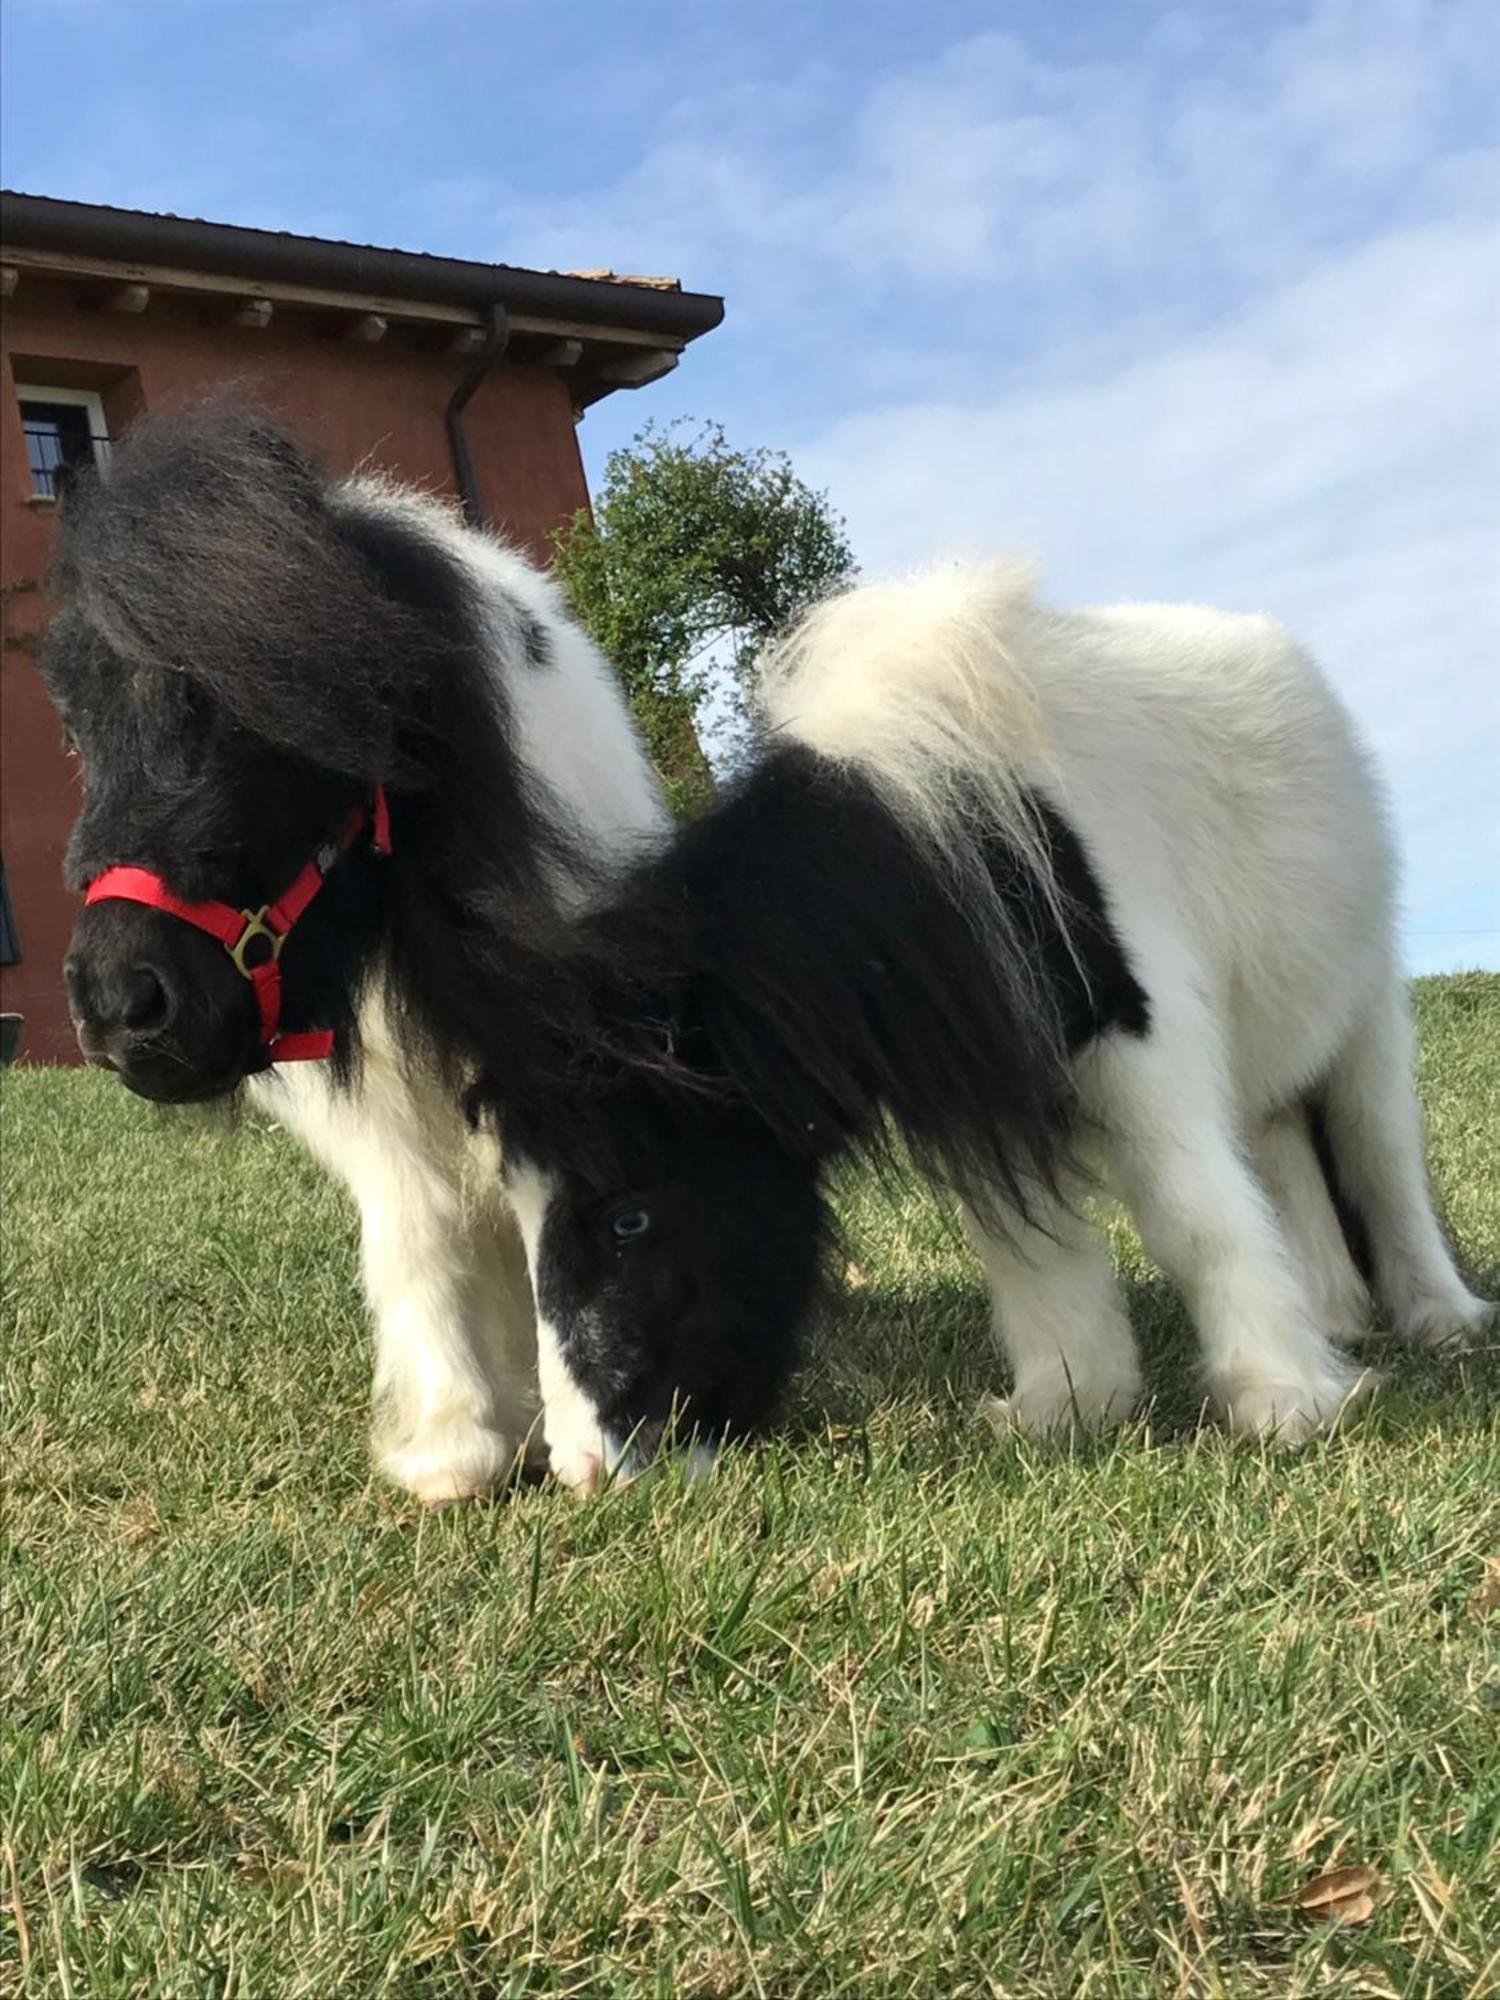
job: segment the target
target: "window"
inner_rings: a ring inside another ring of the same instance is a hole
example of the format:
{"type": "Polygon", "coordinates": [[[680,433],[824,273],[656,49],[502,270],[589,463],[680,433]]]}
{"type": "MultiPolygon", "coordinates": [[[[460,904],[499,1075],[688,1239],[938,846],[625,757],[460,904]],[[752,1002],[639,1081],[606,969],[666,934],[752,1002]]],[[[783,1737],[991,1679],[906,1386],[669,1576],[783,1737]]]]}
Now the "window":
{"type": "Polygon", "coordinates": [[[68,469],[104,462],[109,442],[101,397],[96,391],[18,385],[18,397],[26,441],[34,499],[56,499],[61,475],[68,469]]]}

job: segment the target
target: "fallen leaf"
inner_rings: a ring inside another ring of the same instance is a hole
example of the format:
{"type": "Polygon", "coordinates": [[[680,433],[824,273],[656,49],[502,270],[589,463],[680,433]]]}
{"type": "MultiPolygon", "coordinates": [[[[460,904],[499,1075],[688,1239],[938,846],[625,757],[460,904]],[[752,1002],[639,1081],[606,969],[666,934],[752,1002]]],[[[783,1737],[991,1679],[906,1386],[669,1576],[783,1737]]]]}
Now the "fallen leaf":
{"type": "Polygon", "coordinates": [[[1363,1892],[1333,1906],[1330,1913],[1338,1922],[1353,1924],[1367,1922],[1374,1914],[1377,1907],[1377,1898],[1369,1892],[1363,1892]]]}
{"type": "Polygon", "coordinates": [[[1351,1866],[1330,1871],[1314,1878],[1299,1889],[1293,1900],[1298,1908],[1316,1909],[1352,1896],[1368,1892],[1377,1879],[1374,1871],[1364,1866],[1351,1866]]]}
{"type": "Polygon", "coordinates": [[[1365,1866],[1350,1866],[1328,1871],[1315,1877],[1278,1902],[1311,1917],[1347,1923],[1363,1923],[1373,1915],[1377,1906],[1375,1895],[1380,1880],[1377,1871],[1365,1866]]]}
{"type": "Polygon", "coordinates": [[[851,1260],[846,1265],[844,1276],[845,1287],[850,1290],[862,1290],[867,1288],[869,1284],[868,1276],[858,1264],[851,1260]]]}
{"type": "Polygon", "coordinates": [[[1483,1622],[1500,1610],[1500,1556],[1486,1561],[1484,1577],[1467,1598],[1467,1611],[1476,1621],[1483,1622]]]}

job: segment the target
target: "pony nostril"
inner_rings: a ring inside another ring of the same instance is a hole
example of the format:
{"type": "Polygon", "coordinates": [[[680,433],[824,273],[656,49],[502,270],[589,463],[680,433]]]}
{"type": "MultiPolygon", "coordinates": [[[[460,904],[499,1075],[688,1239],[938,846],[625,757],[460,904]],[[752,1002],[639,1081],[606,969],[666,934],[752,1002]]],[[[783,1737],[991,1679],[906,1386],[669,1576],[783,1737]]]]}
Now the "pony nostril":
{"type": "Polygon", "coordinates": [[[120,999],[119,1020],[122,1025],[138,1033],[148,1032],[163,1025],[168,1015],[168,1005],[165,987],[155,971],[146,966],[137,965],[123,977],[120,999]]]}
{"type": "Polygon", "coordinates": [[[89,1040],[84,1052],[92,1058],[101,1039],[123,1031],[134,1039],[153,1035],[166,1025],[173,1011],[166,983],[154,967],[141,963],[115,965],[79,954],[70,954],[64,964],[64,978],[70,1008],[74,1021],[89,1040]]]}

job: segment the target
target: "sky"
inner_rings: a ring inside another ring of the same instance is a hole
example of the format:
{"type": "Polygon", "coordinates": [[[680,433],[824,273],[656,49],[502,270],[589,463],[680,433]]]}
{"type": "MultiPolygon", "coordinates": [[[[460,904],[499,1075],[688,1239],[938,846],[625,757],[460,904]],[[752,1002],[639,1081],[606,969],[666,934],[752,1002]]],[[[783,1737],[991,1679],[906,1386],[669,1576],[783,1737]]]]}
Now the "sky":
{"type": "Polygon", "coordinates": [[[727,318],[664,382],[595,406],[581,431],[590,474],[647,419],[715,418],[738,444],[782,448],[843,515],[865,571],[880,575],[955,553],[1022,552],[1039,561],[1053,603],[1185,598],[1277,613],[1320,655],[1387,769],[1405,858],[1405,948],[1413,970],[1500,964],[1500,19],[1494,0],[990,0],[634,0],[528,0],[302,0],[5,0],[0,164],[8,187],[524,265],[670,273],[727,299],[727,318]]]}

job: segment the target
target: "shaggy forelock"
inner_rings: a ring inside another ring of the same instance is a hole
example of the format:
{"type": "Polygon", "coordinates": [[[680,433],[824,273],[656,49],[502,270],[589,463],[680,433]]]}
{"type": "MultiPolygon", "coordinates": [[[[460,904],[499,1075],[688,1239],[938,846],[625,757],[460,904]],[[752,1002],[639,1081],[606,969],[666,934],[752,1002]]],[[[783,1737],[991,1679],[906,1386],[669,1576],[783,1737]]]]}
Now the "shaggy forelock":
{"type": "Polygon", "coordinates": [[[427,775],[402,756],[398,733],[447,647],[431,621],[392,599],[350,539],[334,489],[302,450],[264,417],[233,402],[219,399],[148,419],[131,430],[103,469],[82,474],[65,499],[60,570],[61,594],[75,615],[128,670],[180,672],[203,686],[240,723],[269,741],[349,776],[419,785],[427,775]]]}

